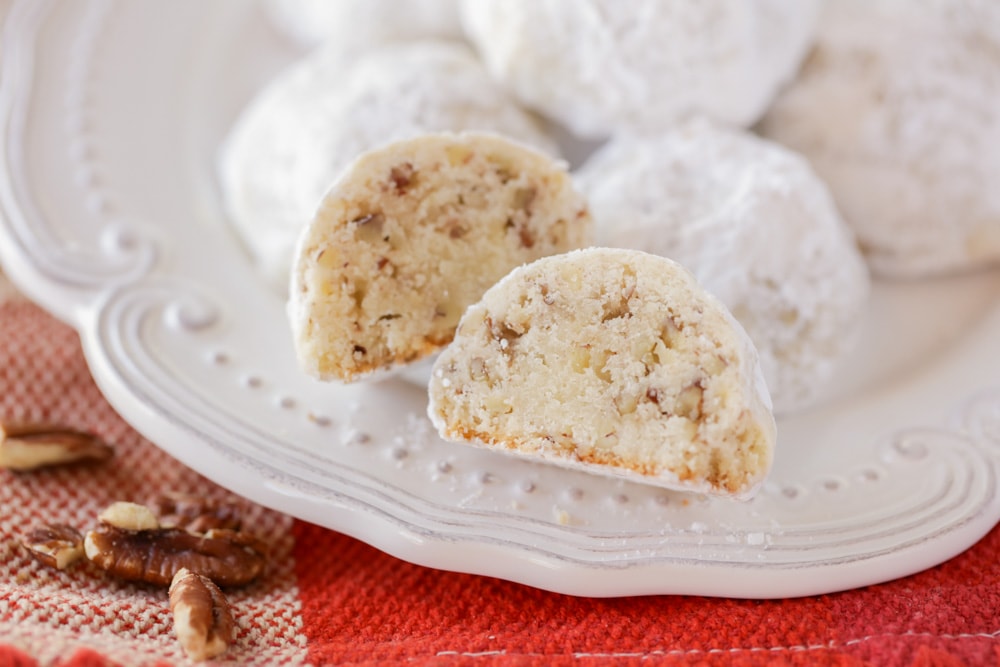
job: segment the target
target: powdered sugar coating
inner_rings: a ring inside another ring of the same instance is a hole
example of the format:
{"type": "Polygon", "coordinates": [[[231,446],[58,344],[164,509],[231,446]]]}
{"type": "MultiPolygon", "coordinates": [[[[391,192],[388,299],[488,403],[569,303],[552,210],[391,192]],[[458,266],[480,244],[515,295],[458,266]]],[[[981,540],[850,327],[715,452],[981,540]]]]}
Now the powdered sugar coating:
{"type": "Polygon", "coordinates": [[[396,0],[266,0],[264,6],[272,22],[298,44],[307,47],[328,43],[346,52],[379,44],[419,39],[459,39],[462,33],[456,0],[407,0],[403,3],[396,0]]]}
{"type": "Polygon", "coordinates": [[[777,413],[787,413],[815,402],[840,361],[852,350],[865,315],[869,286],[867,271],[850,232],[839,217],[827,190],[800,156],[741,130],[728,129],[698,120],[652,136],[621,136],[596,153],[575,176],[592,207],[599,244],[639,249],[674,259],[691,270],[702,285],[725,303],[754,340],[777,413]]]}
{"type": "Polygon", "coordinates": [[[690,113],[701,112],[726,122],[748,127],[760,117],[781,84],[793,76],[810,43],[820,0],[705,0],[697,2],[677,0],[467,0],[460,5],[466,32],[479,50],[489,69],[528,105],[537,108],[583,137],[600,138],[629,127],[657,128],[690,113]]]}
{"type": "Polygon", "coordinates": [[[945,273],[1000,261],[1000,190],[995,186],[1000,168],[1000,4],[986,0],[840,0],[828,4],[815,52],[806,63],[798,81],[780,97],[761,125],[764,134],[805,154],[830,187],[847,222],[854,227],[874,271],[882,275],[908,277],[945,273]]]}
{"type": "Polygon", "coordinates": [[[340,171],[362,152],[385,143],[433,131],[489,130],[525,142],[555,156],[557,148],[535,119],[516,105],[491,79],[467,47],[458,43],[421,42],[387,46],[344,60],[337,51],[319,50],[291,67],[260,91],[236,121],[220,152],[219,173],[226,211],[265,273],[282,290],[286,289],[296,239],[313,215],[320,200],[340,171]]]}

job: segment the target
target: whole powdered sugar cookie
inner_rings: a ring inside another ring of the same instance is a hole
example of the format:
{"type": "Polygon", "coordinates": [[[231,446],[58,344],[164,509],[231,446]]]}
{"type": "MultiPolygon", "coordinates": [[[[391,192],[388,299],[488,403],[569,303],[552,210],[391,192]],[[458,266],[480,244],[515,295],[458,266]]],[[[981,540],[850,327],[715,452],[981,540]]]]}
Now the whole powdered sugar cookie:
{"type": "Polygon", "coordinates": [[[1000,3],[978,0],[841,0],[827,3],[816,48],[797,80],[777,101],[761,125],[764,134],[805,154],[830,187],[846,221],[853,226],[874,271],[884,276],[913,277],[952,272],[1000,262],[1000,188],[995,187],[1000,169],[1000,3]]]}
{"type": "Polygon", "coordinates": [[[220,151],[219,179],[228,216],[264,272],[282,291],[286,290],[295,241],[337,174],[363,151],[391,141],[434,131],[484,130],[497,132],[556,154],[556,145],[542,130],[536,119],[520,108],[491,79],[467,47],[457,43],[423,42],[388,46],[357,54],[347,61],[335,51],[319,50],[291,67],[265,86],[241,113],[220,151]]]}
{"type": "Polygon", "coordinates": [[[541,257],[585,246],[592,240],[592,222],[584,200],[574,188],[564,165],[537,151],[496,135],[480,133],[439,133],[396,142],[364,153],[342,173],[323,199],[314,219],[304,230],[296,251],[289,305],[289,313],[297,355],[303,369],[321,379],[352,381],[373,373],[406,365],[432,354],[451,341],[459,318],[489,287],[515,267],[541,257]]]}
{"type": "Polygon", "coordinates": [[[633,250],[593,248],[545,258],[515,270],[487,292],[462,318],[454,342],[436,359],[429,387],[429,415],[442,437],[567,466],[678,489],[747,497],[758,488],[772,464],[776,430],[767,392],[751,341],[723,305],[701,288],[690,273],[671,260],[633,250]]]}
{"type": "Polygon", "coordinates": [[[456,39],[462,36],[457,0],[308,0],[264,0],[264,7],[274,24],[297,43],[307,48],[326,43],[346,53],[369,48],[373,45],[421,39],[456,39]]]}
{"type": "Polygon", "coordinates": [[[693,272],[703,286],[722,300],[745,328],[758,349],[776,412],[787,413],[818,401],[840,362],[852,351],[866,314],[869,285],[867,270],[850,231],[842,221],[825,186],[800,156],[744,131],[724,128],[707,121],[690,121],[670,131],[653,135],[617,137],[591,158],[575,176],[589,200],[600,244],[638,249],[675,259],[693,272]]]}
{"type": "Polygon", "coordinates": [[[794,75],[810,43],[820,0],[571,0],[467,0],[461,4],[464,26],[490,70],[527,104],[544,112],[583,137],[603,138],[619,130],[638,127],[659,129],[680,117],[700,112],[726,122],[748,127],[760,117],[779,88],[794,75]]]}

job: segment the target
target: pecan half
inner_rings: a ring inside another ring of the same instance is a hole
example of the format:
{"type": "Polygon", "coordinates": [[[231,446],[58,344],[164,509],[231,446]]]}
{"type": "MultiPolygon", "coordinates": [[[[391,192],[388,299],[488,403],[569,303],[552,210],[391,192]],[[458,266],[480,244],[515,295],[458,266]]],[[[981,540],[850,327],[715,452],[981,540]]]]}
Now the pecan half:
{"type": "Polygon", "coordinates": [[[105,508],[98,516],[99,522],[124,530],[137,531],[158,529],[160,525],[154,513],[146,506],[135,503],[123,501],[117,501],[105,508]]]}
{"type": "Polygon", "coordinates": [[[175,634],[188,657],[195,661],[203,661],[220,655],[226,651],[233,638],[235,626],[230,605],[220,589],[210,579],[182,567],[172,578],[169,590],[169,604],[173,616],[175,634]]]}
{"type": "Polygon", "coordinates": [[[63,569],[84,556],[83,542],[83,536],[73,527],[63,524],[47,524],[35,528],[28,532],[22,539],[22,546],[37,560],[46,566],[63,569]]]}
{"type": "Polygon", "coordinates": [[[115,453],[112,448],[97,437],[89,433],[51,424],[6,423],[0,425],[0,467],[20,471],[32,470],[41,467],[86,462],[100,462],[108,459],[115,453]]]}
{"type": "Polygon", "coordinates": [[[178,528],[160,528],[144,530],[128,530],[104,523],[87,533],[84,542],[86,556],[99,567],[113,575],[131,581],[141,581],[157,585],[168,585],[177,572],[184,568],[208,577],[221,586],[235,586],[248,583],[264,571],[268,551],[261,541],[251,535],[229,530],[213,530],[203,535],[197,535],[178,528]]]}
{"type": "Polygon", "coordinates": [[[193,533],[205,533],[214,529],[240,530],[242,523],[240,510],[236,503],[217,501],[188,494],[172,492],[163,494],[153,498],[149,503],[149,507],[157,515],[161,528],[181,528],[193,533]]]}

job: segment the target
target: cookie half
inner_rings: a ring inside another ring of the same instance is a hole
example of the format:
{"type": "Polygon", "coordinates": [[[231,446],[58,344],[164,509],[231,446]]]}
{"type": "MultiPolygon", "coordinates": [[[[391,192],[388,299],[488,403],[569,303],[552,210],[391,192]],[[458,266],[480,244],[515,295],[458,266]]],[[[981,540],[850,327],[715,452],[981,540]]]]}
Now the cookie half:
{"type": "Polygon", "coordinates": [[[410,43],[385,45],[344,56],[337,44],[318,49],[279,72],[241,111],[220,148],[218,166],[220,193],[228,217],[264,276],[283,293],[288,291],[290,268],[296,241],[332,182],[360,154],[389,142],[433,132],[483,131],[497,133],[536,147],[551,155],[558,155],[558,147],[535,118],[521,108],[491,77],[469,48],[461,43],[423,41],[410,43]]]}
{"type": "Polygon", "coordinates": [[[289,312],[298,357],[304,370],[318,378],[348,381],[425,358],[450,342],[463,311],[513,268],[536,259],[587,245],[591,239],[592,221],[582,196],[574,189],[564,164],[519,143],[488,133],[440,133],[405,140],[365,153],[346,169],[325,196],[316,215],[300,237],[293,268],[289,312]]]}
{"type": "Polygon", "coordinates": [[[540,260],[511,272],[464,315],[454,341],[436,360],[429,387],[429,416],[442,436],[570,467],[643,481],[670,488],[746,497],[755,492],[771,467],[776,433],[770,400],[751,340],[724,306],[697,284],[690,272],[671,260],[634,250],[593,248],[540,260]]]}

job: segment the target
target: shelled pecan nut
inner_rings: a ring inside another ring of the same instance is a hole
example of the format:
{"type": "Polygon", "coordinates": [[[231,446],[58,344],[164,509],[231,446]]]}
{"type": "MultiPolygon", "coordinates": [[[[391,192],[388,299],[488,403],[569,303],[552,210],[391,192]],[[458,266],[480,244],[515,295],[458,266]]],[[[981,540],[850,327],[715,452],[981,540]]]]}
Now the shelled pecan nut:
{"type": "Polygon", "coordinates": [[[36,468],[74,463],[105,461],[113,456],[114,450],[95,435],[85,432],[53,424],[35,423],[11,423],[0,424],[0,467],[20,471],[32,470],[36,468]]]}
{"type": "Polygon", "coordinates": [[[205,533],[214,529],[240,530],[242,523],[239,507],[234,503],[217,501],[189,494],[172,492],[159,495],[149,501],[149,507],[157,516],[161,527],[169,528],[181,528],[194,533],[205,533]]]}
{"type": "Polygon", "coordinates": [[[22,546],[37,560],[46,566],[63,569],[84,556],[83,542],[83,536],[73,527],[63,524],[46,524],[35,528],[25,534],[22,540],[22,546]]]}
{"type": "Polygon", "coordinates": [[[173,577],[169,589],[169,603],[174,621],[175,634],[188,657],[196,661],[208,660],[225,652],[233,638],[235,625],[230,605],[221,590],[208,578],[182,567],[173,577]]]}
{"type": "Polygon", "coordinates": [[[89,559],[104,570],[123,579],[167,586],[180,569],[185,568],[209,578],[221,586],[235,586],[248,583],[263,572],[267,560],[267,548],[261,541],[252,536],[229,530],[214,530],[200,536],[179,528],[159,528],[144,530],[129,530],[103,523],[87,533],[84,541],[85,553],[89,559]]]}
{"type": "Polygon", "coordinates": [[[161,527],[155,514],[147,506],[135,503],[123,501],[116,501],[106,508],[98,515],[98,519],[102,524],[129,531],[153,530],[161,527]]]}

